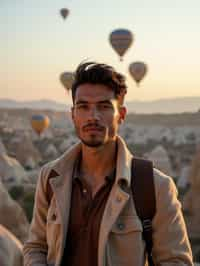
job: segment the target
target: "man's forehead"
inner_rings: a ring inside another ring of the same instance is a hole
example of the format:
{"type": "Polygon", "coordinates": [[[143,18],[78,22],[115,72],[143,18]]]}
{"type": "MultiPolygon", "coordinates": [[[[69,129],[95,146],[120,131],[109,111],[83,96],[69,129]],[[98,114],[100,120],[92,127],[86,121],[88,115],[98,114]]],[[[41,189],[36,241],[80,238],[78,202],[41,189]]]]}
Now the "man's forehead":
{"type": "Polygon", "coordinates": [[[86,103],[93,104],[108,103],[115,104],[117,103],[117,99],[108,97],[91,98],[85,97],[80,97],[75,99],[75,103],[86,103]]]}
{"type": "Polygon", "coordinates": [[[97,84],[98,85],[85,84],[80,86],[77,89],[75,97],[75,102],[82,100],[85,101],[102,101],[117,100],[114,98],[116,98],[113,90],[106,86],[97,84]]]}

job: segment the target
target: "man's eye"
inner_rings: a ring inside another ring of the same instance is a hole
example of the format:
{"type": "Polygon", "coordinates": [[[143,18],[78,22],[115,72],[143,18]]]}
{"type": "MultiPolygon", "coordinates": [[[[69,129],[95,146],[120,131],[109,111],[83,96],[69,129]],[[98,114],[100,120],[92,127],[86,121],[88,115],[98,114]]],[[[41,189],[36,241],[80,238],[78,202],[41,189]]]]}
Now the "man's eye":
{"type": "Polygon", "coordinates": [[[98,107],[101,109],[110,109],[111,107],[111,105],[107,104],[103,104],[98,107]]]}
{"type": "Polygon", "coordinates": [[[84,104],[79,104],[81,105],[77,105],[77,109],[85,109],[83,110],[88,109],[88,105],[84,104]]]}

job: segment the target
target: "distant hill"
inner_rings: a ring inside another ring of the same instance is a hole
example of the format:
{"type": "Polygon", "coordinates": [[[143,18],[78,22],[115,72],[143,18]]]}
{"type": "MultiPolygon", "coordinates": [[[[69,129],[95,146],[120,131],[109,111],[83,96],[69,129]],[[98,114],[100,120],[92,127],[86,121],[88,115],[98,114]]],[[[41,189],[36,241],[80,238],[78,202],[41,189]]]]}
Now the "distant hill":
{"type": "MultiPolygon", "coordinates": [[[[156,113],[174,113],[193,112],[197,112],[200,108],[200,97],[186,97],[182,98],[163,99],[151,101],[135,101],[127,102],[126,105],[129,113],[141,113],[145,114],[156,113]]],[[[17,101],[9,99],[0,99],[0,108],[9,108],[14,109],[19,108],[42,109],[49,110],[64,111],[69,109],[69,105],[50,100],[27,101],[17,101]]]]}
{"type": "Polygon", "coordinates": [[[35,109],[48,110],[64,111],[69,109],[69,105],[61,103],[51,100],[44,100],[26,101],[17,101],[9,99],[0,99],[0,108],[19,109],[27,108],[35,110],[35,109]]]}
{"type": "Polygon", "coordinates": [[[140,113],[148,114],[153,113],[174,113],[193,112],[197,112],[200,108],[200,97],[183,97],[185,98],[180,98],[162,99],[151,101],[137,101],[127,102],[126,106],[129,112],[140,113]]]}

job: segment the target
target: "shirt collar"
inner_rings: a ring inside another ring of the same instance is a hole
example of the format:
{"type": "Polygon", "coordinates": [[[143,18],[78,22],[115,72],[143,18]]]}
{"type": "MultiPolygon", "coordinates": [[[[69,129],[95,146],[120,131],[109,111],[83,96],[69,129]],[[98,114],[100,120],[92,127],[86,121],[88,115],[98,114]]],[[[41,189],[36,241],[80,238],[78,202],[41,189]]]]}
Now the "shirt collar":
{"type": "MultiPolygon", "coordinates": [[[[77,179],[81,180],[81,175],[80,168],[82,156],[82,155],[81,151],[77,158],[74,165],[73,174],[73,180],[77,179]]],[[[105,180],[109,183],[114,183],[116,174],[116,166],[111,172],[109,175],[105,176],[105,180]]]]}

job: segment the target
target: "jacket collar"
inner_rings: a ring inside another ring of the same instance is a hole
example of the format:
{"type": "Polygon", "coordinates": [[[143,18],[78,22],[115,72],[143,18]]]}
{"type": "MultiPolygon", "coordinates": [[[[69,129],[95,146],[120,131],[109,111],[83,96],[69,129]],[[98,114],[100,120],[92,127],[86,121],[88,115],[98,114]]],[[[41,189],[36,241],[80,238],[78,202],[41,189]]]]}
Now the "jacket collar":
{"type": "MultiPolygon", "coordinates": [[[[54,183],[57,185],[62,185],[65,180],[66,173],[70,173],[71,176],[73,171],[73,169],[77,159],[78,159],[81,151],[81,142],[78,142],[78,143],[74,145],[68,150],[59,158],[55,161],[54,162],[51,169],[57,173],[57,177],[54,183]]],[[[130,186],[131,180],[131,170],[130,172],[132,158],[133,156],[128,149],[123,139],[119,136],[117,138],[117,143],[118,147],[117,152],[116,173],[115,183],[119,183],[121,180],[125,181],[128,186],[130,186]]]]}
{"type": "Polygon", "coordinates": [[[54,174],[55,175],[51,177],[56,177],[53,182],[56,186],[62,186],[65,181],[66,181],[65,179],[66,175],[68,177],[70,172],[72,174],[74,166],[75,163],[81,151],[81,144],[82,143],[78,142],[69,149],[60,157],[52,163],[51,170],[54,174]]]}

